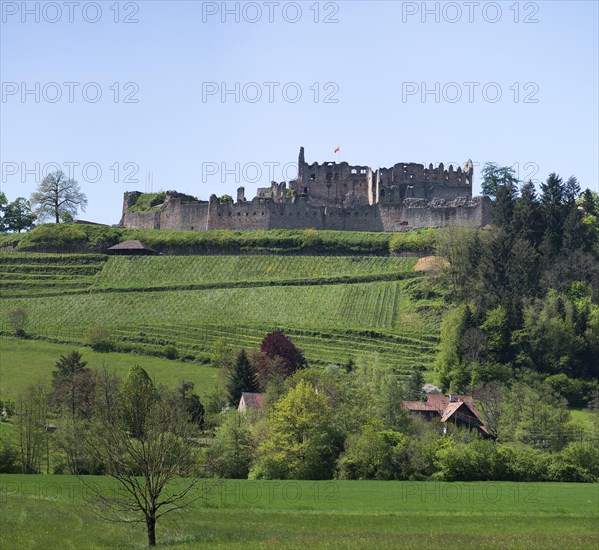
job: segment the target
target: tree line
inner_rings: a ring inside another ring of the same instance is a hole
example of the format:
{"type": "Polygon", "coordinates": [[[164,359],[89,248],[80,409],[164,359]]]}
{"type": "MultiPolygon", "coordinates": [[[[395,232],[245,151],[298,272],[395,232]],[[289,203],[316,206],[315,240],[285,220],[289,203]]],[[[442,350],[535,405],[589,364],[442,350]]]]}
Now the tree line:
{"type": "Polygon", "coordinates": [[[458,391],[480,382],[499,380],[507,382],[530,371],[535,371],[574,406],[585,406],[597,391],[599,344],[599,196],[589,190],[582,192],[576,177],[564,180],[553,172],[542,185],[538,195],[532,181],[520,185],[511,169],[491,164],[485,167],[483,190],[494,198],[494,229],[487,231],[453,231],[442,237],[436,253],[447,260],[438,267],[437,277],[447,291],[448,310],[441,329],[441,348],[437,359],[436,372],[442,387],[458,391]]]}
{"type": "Polygon", "coordinates": [[[87,203],[87,197],[81,190],[76,180],[67,177],[62,170],[47,174],[39,184],[36,192],[32,194],[29,200],[23,197],[17,197],[14,201],[9,202],[4,192],[0,192],[0,233],[28,231],[34,227],[36,220],[53,219],[54,223],[66,222],[72,222],[79,209],[85,210],[87,203]]]}

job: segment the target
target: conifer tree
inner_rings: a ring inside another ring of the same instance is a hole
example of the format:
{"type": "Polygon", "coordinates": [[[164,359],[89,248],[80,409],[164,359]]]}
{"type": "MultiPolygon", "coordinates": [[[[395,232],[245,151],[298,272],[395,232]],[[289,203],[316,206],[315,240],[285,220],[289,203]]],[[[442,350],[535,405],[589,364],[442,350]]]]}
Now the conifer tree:
{"type": "Polygon", "coordinates": [[[231,405],[238,406],[242,392],[257,392],[259,388],[256,377],[256,373],[250,362],[244,349],[242,349],[238,355],[235,364],[230,373],[227,385],[228,398],[231,405]]]}

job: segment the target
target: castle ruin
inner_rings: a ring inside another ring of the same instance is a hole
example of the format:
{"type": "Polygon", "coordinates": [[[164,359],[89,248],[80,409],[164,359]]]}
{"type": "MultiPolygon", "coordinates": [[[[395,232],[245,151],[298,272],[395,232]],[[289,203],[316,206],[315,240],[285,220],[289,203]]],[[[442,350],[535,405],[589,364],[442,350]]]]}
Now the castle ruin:
{"type": "Polygon", "coordinates": [[[296,179],[289,182],[272,182],[270,187],[258,188],[256,197],[251,200],[245,199],[245,187],[238,188],[236,201],[222,201],[214,194],[205,202],[175,191],[166,192],[162,203],[146,211],[132,209],[142,192],[125,192],[121,225],[128,228],[188,230],[231,229],[300,229],[307,228],[358,231],[402,231],[426,227],[483,227],[491,222],[491,201],[486,197],[472,197],[473,163],[469,160],[465,165],[454,170],[451,164],[447,170],[441,163],[437,168],[415,163],[398,163],[389,168],[372,169],[368,166],[353,166],[345,162],[307,163],[301,146],[298,161],[298,174],[296,179]]]}

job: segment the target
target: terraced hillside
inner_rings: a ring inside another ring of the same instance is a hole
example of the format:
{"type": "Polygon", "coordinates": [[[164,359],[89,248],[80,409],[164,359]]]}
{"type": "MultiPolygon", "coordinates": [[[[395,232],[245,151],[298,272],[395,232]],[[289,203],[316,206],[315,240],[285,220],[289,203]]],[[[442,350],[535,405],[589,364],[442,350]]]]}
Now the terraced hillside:
{"type": "Polygon", "coordinates": [[[0,293],[5,297],[29,297],[42,294],[62,294],[89,289],[102,269],[108,257],[104,255],[86,254],[52,254],[12,253],[10,254],[0,254],[0,293]]]}
{"type": "Polygon", "coordinates": [[[413,271],[416,259],[387,257],[226,256],[114,257],[87,255],[60,256],[20,254],[0,255],[0,273],[4,275],[1,301],[0,328],[5,335],[12,330],[8,322],[8,311],[19,307],[28,312],[28,333],[53,341],[84,343],[87,328],[98,324],[109,328],[118,349],[160,355],[168,345],[174,345],[180,355],[192,360],[207,361],[212,347],[218,339],[234,346],[257,347],[267,331],[282,327],[304,351],[309,361],[321,363],[344,363],[350,357],[369,364],[397,368],[408,374],[417,365],[430,366],[437,346],[440,304],[438,299],[418,300],[412,298],[423,277],[413,271]]]}

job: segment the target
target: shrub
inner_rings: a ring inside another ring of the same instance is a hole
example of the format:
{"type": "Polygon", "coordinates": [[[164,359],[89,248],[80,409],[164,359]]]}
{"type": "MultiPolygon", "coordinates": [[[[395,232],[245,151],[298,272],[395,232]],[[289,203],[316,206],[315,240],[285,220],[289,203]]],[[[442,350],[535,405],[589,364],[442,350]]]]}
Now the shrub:
{"type": "Polygon", "coordinates": [[[346,443],[346,453],[338,460],[339,479],[359,479],[390,480],[405,479],[407,470],[406,466],[409,461],[407,450],[407,438],[404,434],[391,430],[385,430],[382,422],[376,419],[361,428],[360,433],[350,436],[346,443]]]}
{"type": "Polygon", "coordinates": [[[163,191],[158,193],[144,193],[139,196],[134,204],[129,207],[129,212],[146,212],[152,210],[156,206],[158,206],[164,203],[166,195],[163,191]]]}
{"type": "Polygon", "coordinates": [[[594,476],[599,477],[599,448],[588,442],[572,442],[563,449],[561,456],[564,462],[571,464],[586,470],[594,476]]]}
{"type": "Polygon", "coordinates": [[[28,321],[28,315],[26,310],[20,306],[9,311],[8,317],[8,321],[17,336],[22,337],[26,335],[25,331],[28,321]]]}
{"type": "Polygon", "coordinates": [[[163,353],[166,358],[168,359],[175,360],[179,358],[179,353],[175,346],[171,344],[164,347],[163,353]]]}
{"type": "Polygon", "coordinates": [[[15,448],[8,440],[7,436],[3,435],[0,439],[0,473],[16,473],[20,471],[18,465],[18,454],[15,448]]]}
{"type": "Polygon", "coordinates": [[[468,444],[461,443],[444,445],[436,454],[436,464],[439,469],[439,477],[444,481],[481,481],[503,479],[505,475],[496,444],[491,441],[478,440],[468,444]]]}
{"type": "Polygon", "coordinates": [[[591,474],[588,470],[579,466],[565,462],[557,458],[552,463],[549,468],[548,475],[548,480],[558,482],[576,482],[580,483],[589,482],[595,482],[597,478],[591,474]]]}
{"type": "Polygon", "coordinates": [[[104,352],[114,351],[114,345],[111,339],[111,334],[109,329],[103,325],[94,325],[85,330],[85,342],[95,351],[104,352]]]}
{"type": "Polygon", "coordinates": [[[526,446],[519,447],[499,446],[499,459],[505,468],[505,480],[510,481],[528,482],[545,481],[548,477],[548,470],[551,463],[551,456],[539,450],[526,446]]]}

